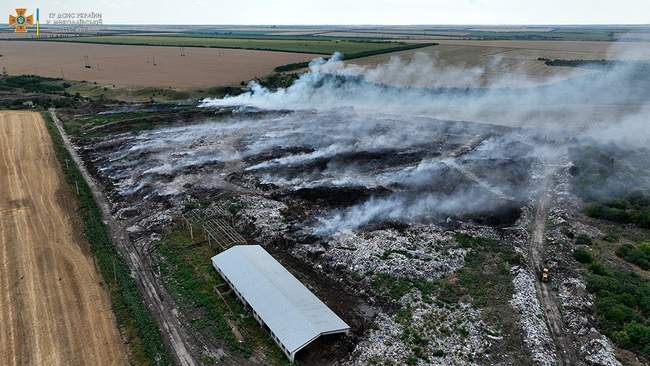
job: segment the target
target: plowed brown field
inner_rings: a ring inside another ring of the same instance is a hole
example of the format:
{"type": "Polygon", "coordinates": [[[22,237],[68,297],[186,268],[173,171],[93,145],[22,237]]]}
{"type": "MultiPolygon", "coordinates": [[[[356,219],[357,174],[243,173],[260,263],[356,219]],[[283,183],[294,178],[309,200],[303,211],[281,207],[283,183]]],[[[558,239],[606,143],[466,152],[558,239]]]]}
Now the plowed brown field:
{"type": "Polygon", "coordinates": [[[33,74],[41,76],[90,81],[109,86],[132,87],[193,88],[235,84],[271,73],[276,66],[298,62],[307,61],[320,56],[315,54],[251,50],[187,47],[183,50],[186,56],[181,56],[179,47],[116,45],[59,42],[9,41],[0,41],[0,70],[4,67],[9,75],[33,74]],[[89,68],[84,68],[87,55],[89,68]]]}
{"type": "Polygon", "coordinates": [[[63,184],[62,177],[44,121],[37,112],[0,112],[0,365],[125,365],[126,358],[118,330],[115,323],[107,293],[100,285],[101,280],[74,223],[74,207],[70,203],[70,193],[63,184]]]}

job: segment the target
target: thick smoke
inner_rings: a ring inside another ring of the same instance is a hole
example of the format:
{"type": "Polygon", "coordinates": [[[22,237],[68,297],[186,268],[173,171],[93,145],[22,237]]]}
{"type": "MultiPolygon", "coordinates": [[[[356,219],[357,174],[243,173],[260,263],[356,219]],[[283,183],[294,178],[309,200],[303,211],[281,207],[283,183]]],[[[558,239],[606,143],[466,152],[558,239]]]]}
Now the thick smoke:
{"type": "Polygon", "coordinates": [[[638,63],[621,63],[603,70],[581,69],[572,74],[549,79],[543,85],[522,76],[486,77],[496,65],[468,68],[447,66],[425,56],[418,56],[409,61],[394,58],[386,64],[367,69],[346,65],[336,55],[329,60],[315,60],[304,74],[289,88],[270,91],[253,82],[249,92],[238,96],[203,101],[205,107],[246,106],[282,112],[234,115],[230,120],[157,130],[123,137],[109,158],[105,173],[113,180],[120,194],[178,194],[182,187],[194,186],[208,189],[228,184],[229,174],[243,174],[286,194],[318,195],[325,191],[342,203],[331,207],[315,219],[314,234],[330,235],[342,230],[354,230],[370,224],[391,221],[410,223],[501,215],[508,216],[536,191],[545,164],[566,164],[568,147],[578,140],[605,141],[636,146],[647,144],[649,138],[647,118],[650,108],[647,77],[638,63]],[[361,195],[346,196],[347,192],[367,192],[361,195]]]}
{"type": "Polygon", "coordinates": [[[614,47],[610,59],[627,60],[607,69],[576,68],[571,73],[547,79],[545,85],[538,85],[526,76],[503,73],[493,76],[495,65],[467,68],[445,65],[423,54],[418,55],[409,61],[393,58],[387,63],[373,68],[363,68],[343,63],[335,57],[325,63],[317,62],[289,88],[269,91],[253,81],[250,85],[251,91],[238,96],[204,101],[205,106],[245,105],[265,109],[313,110],[326,111],[349,107],[360,113],[382,113],[420,115],[441,119],[471,121],[513,126],[557,128],[581,131],[587,128],[608,126],[627,119],[636,119],[648,116],[641,108],[649,103],[648,69],[632,61],[648,56],[643,44],[639,44],[639,51],[614,47]]]}

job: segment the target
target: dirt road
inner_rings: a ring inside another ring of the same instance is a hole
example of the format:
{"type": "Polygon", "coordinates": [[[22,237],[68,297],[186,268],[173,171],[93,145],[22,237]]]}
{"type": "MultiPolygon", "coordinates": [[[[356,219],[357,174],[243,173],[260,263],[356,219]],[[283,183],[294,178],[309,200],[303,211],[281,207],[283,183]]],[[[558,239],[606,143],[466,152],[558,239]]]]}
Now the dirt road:
{"type": "Polygon", "coordinates": [[[70,205],[70,192],[63,186],[62,177],[44,121],[38,113],[26,112],[0,112],[0,365],[124,365],[128,361],[113,316],[108,295],[100,285],[101,279],[94,267],[85,242],[81,239],[80,228],[74,225],[74,207],[70,205]]]}
{"type": "MultiPolygon", "coordinates": [[[[538,281],[536,284],[537,296],[541,303],[549,330],[557,348],[558,362],[563,365],[574,365],[578,364],[576,355],[570,339],[564,330],[564,325],[555,295],[550,288],[548,283],[538,281]]],[[[536,210],[530,240],[530,256],[532,268],[538,275],[545,266],[544,243],[546,220],[548,215],[551,198],[550,191],[553,185],[553,175],[556,169],[551,166],[547,166],[543,176],[545,176],[542,189],[536,210]]]]}
{"type": "Polygon", "coordinates": [[[193,355],[201,352],[191,348],[193,344],[198,344],[197,340],[191,337],[191,333],[186,328],[187,324],[179,317],[176,304],[173,297],[167,292],[161,279],[152,269],[153,265],[148,254],[140,252],[130,241],[124,227],[119,221],[114,219],[110,211],[111,207],[102,190],[85,166],[74,148],[54,110],[50,109],[50,114],[56,125],[68,151],[84,177],[93,194],[94,199],[102,212],[102,216],[108,226],[112,241],[118,248],[125,259],[131,270],[146,304],[148,304],[158,322],[164,340],[171,350],[176,364],[184,366],[194,366],[198,364],[193,355]]]}

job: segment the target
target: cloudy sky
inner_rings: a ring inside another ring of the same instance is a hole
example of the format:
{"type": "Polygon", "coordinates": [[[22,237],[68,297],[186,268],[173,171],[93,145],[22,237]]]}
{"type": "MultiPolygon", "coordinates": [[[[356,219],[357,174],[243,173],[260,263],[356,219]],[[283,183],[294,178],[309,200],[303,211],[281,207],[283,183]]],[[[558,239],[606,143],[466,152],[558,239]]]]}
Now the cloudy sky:
{"type": "Polygon", "coordinates": [[[105,24],[646,24],[650,23],[650,0],[346,0],[329,0],[325,1],[293,0],[113,0],[0,0],[1,8],[8,14],[14,7],[41,8],[41,21],[51,13],[70,12],[101,12],[105,24]]]}

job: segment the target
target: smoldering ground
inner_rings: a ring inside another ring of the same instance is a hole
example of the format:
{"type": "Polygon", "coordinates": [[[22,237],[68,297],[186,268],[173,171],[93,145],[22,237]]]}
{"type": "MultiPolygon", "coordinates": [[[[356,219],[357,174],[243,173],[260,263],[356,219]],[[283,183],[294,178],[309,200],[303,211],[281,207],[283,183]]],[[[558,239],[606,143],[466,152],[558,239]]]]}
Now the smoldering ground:
{"type": "Polygon", "coordinates": [[[289,198],[301,197],[307,199],[331,201],[313,224],[315,233],[324,235],[384,220],[404,222],[441,221],[449,217],[482,216],[503,210],[503,214],[510,215],[527,195],[532,168],[536,161],[536,147],[530,144],[521,130],[482,124],[442,121],[421,117],[412,117],[407,120],[395,115],[374,115],[360,114],[352,110],[334,111],[299,111],[250,119],[236,115],[224,120],[143,132],[136,135],[124,135],[96,145],[107,149],[97,156],[101,172],[111,181],[117,194],[131,201],[140,202],[183,194],[191,188],[211,189],[237,187],[241,190],[289,198]],[[351,190],[364,199],[348,197],[347,202],[331,198],[351,190]]]}
{"type": "Polygon", "coordinates": [[[335,58],[318,61],[289,88],[271,91],[252,82],[250,92],[238,96],[204,101],[203,107],[250,106],[267,111],[285,111],[276,113],[262,112],[254,117],[246,113],[236,113],[225,119],[118,136],[106,141],[108,153],[97,157],[99,166],[120,195],[141,198],[180,196],[189,188],[212,189],[234,188],[291,199],[298,197],[318,202],[321,208],[306,223],[316,235],[328,235],[381,222],[444,222],[455,219],[481,220],[496,225],[507,224],[516,218],[518,208],[536,191],[543,164],[565,162],[569,146],[587,141],[632,146],[647,143],[650,132],[647,125],[649,87],[646,64],[634,62],[621,63],[609,68],[578,73],[572,78],[550,81],[541,87],[523,77],[507,76],[486,85],[482,76],[487,70],[475,68],[464,73],[462,68],[447,68],[422,57],[406,63],[396,59],[387,65],[368,70],[344,65],[335,58]],[[421,72],[430,86],[420,89],[401,85],[400,73],[412,76],[421,72]],[[457,83],[452,87],[446,86],[451,79],[457,83]]]}

